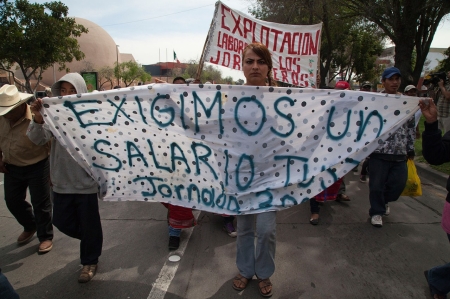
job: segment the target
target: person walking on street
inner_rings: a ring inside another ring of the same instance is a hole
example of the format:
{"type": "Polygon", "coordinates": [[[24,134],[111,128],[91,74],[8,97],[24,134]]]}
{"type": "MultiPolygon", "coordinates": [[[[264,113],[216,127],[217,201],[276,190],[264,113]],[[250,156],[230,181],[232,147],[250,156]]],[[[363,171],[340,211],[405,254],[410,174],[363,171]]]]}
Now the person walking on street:
{"type": "MultiPolygon", "coordinates": [[[[237,215],[237,251],[236,262],[239,274],[234,277],[232,286],[236,290],[241,291],[245,289],[252,278],[256,275],[260,294],[265,297],[272,296],[273,291],[270,279],[275,270],[276,228],[276,211],[269,211],[257,214],[237,215]],[[255,243],[255,232],[254,225],[256,221],[256,228],[257,240],[255,243]]],[[[269,85],[273,85],[272,70],[272,60],[271,55],[267,47],[260,43],[253,43],[245,47],[242,53],[242,67],[246,81],[245,85],[254,86],[266,86],[266,79],[269,85]]]]}
{"type": "MultiPolygon", "coordinates": [[[[335,199],[337,201],[351,201],[350,197],[346,194],[346,190],[345,175],[340,181],[340,185],[338,193],[335,199]]],[[[336,82],[334,89],[343,90],[351,90],[350,84],[347,82],[343,80],[336,82]]],[[[311,206],[312,217],[310,220],[317,216],[317,220],[318,220],[318,209],[316,209],[311,206]],[[317,213],[313,213],[313,209],[317,211],[317,213]]],[[[357,170],[357,165],[353,170],[353,171],[357,170]]],[[[313,206],[318,208],[318,207],[319,206],[315,205],[313,206]]],[[[313,201],[310,201],[311,204],[313,204],[313,201]]]]}
{"type": "MultiPolygon", "coordinates": [[[[419,103],[422,113],[425,118],[425,129],[422,135],[422,140],[423,156],[431,165],[439,165],[450,161],[450,131],[447,131],[443,137],[441,131],[438,127],[438,115],[436,106],[432,99],[422,99],[419,103]]],[[[429,286],[430,292],[434,299],[444,299],[450,291],[450,263],[440,266],[438,266],[424,272],[427,281],[429,286]]],[[[447,182],[447,194],[442,217],[441,226],[446,233],[450,242],[450,176],[447,182]]]]}
{"type": "MultiPolygon", "coordinates": [[[[365,183],[367,183],[368,170],[369,158],[370,157],[366,157],[362,164],[360,175],[360,182],[365,183]]],[[[370,92],[372,88],[372,84],[368,81],[364,81],[361,85],[360,87],[360,91],[370,92]]]]}
{"type": "MultiPolygon", "coordinates": [[[[413,116],[379,145],[377,149],[370,155],[369,164],[370,175],[369,186],[369,195],[370,205],[369,214],[371,218],[371,224],[376,227],[382,227],[383,223],[382,216],[387,216],[391,213],[389,203],[398,200],[405,187],[407,179],[407,170],[406,159],[414,159],[415,123],[414,116],[413,116]]],[[[389,67],[384,70],[382,74],[382,80],[385,93],[396,95],[401,83],[401,74],[399,69],[395,67],[389,67]]]]}
{"type": "MultiPolygon", "coordinates": [[[[97,193],[99,188],[97,183],[75,160],[68,152],[53,136],[41,113],[43,103],[42,99],[38,99],[30,106],[36,117],[30,123],[27,134],[31,141],[39,145],[52,140],[50,156],[51,172],[51,178],[53,189],[54,210],[53,217],[53,223],[60,231],[69,236],[80,240],[80,258],[83,267],[77,282],[84,283],[89,281],[96,275],[98,260],[102,252],[103,236],[102,227],[100,219],[97,193]]],[[[88,92],[85,81],[79,73],[69,73],[64,76],[52,86],[52,92],[54,96],[65,96],[88,92]]]]}
{"type": "Polygon", "coordinates": [[[450,79],[449,81],[450,75],[450,71],[447,72],[447,77],[445,81],[440,79],[438,83],[438,88],[436,94],[437,105],[438,117],[438,123],[440,131],[446,132],[450,130],[450,79]]]}
{"type": "Polygon", "coordinates": [[[50,197],[49,164],[48,158],[50,147],[49,142],[37,145],[30,141],[26,134],[32,116],[30,108],[26,102],[32,95],[19,92],[16,86],[5,84],[0,89],[0,172],[4,173],[4,195],[7,207],[12,214],[24,229],[17,240],[17,244],[24,244],[30,241],[36,232],[40,243],[37,251],[42,254],[50,251],[53,246],[52,205],[50,197]],[[31,205],[26,201],[27,189],[29,189],[31,205]]]}

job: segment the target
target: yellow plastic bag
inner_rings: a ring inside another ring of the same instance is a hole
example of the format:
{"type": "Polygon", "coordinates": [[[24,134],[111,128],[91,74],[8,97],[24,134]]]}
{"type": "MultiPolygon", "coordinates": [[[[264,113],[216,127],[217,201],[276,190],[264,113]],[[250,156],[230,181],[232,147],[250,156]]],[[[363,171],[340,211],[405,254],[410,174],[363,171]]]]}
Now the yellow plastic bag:
{"type": "Polygon", "coordinates": [[[422,194],[421,184],[420,179],[417,174],[416,168],[413,160],[409,159],[407,159],[408,178],[406,184],[405,188],[402,193],[401,196],[421,196],[422,194]]]}

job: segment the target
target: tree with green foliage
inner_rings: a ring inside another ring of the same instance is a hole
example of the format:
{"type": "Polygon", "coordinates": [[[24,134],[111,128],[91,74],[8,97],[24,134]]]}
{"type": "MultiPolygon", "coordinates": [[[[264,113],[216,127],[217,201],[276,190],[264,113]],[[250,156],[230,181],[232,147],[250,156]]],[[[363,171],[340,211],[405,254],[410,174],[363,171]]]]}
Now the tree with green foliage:
{"type": "Polygon", "coordinates": [[[443,71],[447,72],[450,71],[450,47],[444,51],[445,58],[441,60],[439,60],[438,64],[434,70],[435,72],[439,71],[443,71]]]}
{"type": "Polygon", "coordinates": [[[101,90],[104,85],[108,83],[109,83],[112,88],[114,85],[113,81],[115,78],[114,68],[113,68],[110,66],[105,66],[101,68],[100,68],[97,73],[98,73],[99,86],[99,90],[101,90]]]}
{"type": "Polygon", "coordinates": [[[377,79],[375,59],[383,52],[383,47],[380,41],[383,39],[378,28],[372,24],[367,23],[363,23],[352,26],[347,34],[343,39],[344,44],[339,52],[335,53],[333,61],[334,61],[335,73],[342,75],[343,79],[349,82],[352,80],[361,81],[372,81],[377,79]]]}
{"type": "MultiPolygon", "coordinates": [[[[213,65],[209,64],[205,64],[201,73],[200,80],[202,82],[213,82],[223,84],[232,84],[233,80],[231,76],[222,79],[222,72],[218,68],[213,65]]],[[[197,73],[198,65],[198,60],[190,60],[187,64],[187,66],[182,76],[186,79],[191,78],[195,78],[197,73]]]]}
{"type": "Polygon", "coordinates": [[[150,81],[152,77],[150,74],[146,72],[142,65],[141,65],[136,62],[132,61],[124,62],[114,66],[114,72],[115,76],[123,81],[126,87],[130,86],[132,84],[137,80],[144,82],[150,81]]]}
{"type": "Polygon", "coordinates": [[[69,8],[61,2],[47,2],[43,4],[30,3],[26,0],[17,0],[13,2],[6,0],[0,0],[0,34],[2,40],[0,44],[0,69],[13,73],[12,67],[17,67],[23,74],[25,81],[24,86],[28,93],[33,93],[39,83],[43,71],[56,63],[60,65],[59,69],[69,71],[65,64],[75,59],[79,61],[85,57],[80,48],[76,38],[89,31],[83,26],[76,23],[74,18],[67,17],[69,8]],[[36,86],[32,87],[30,81],[34,77],[37,81],[36,86]]]}
{"type": "Polygon", "coordinates": [[[395,1],[387,0],[343,0],[341,4],[348,8],[349,12],[349,16],[354,16],[363,18],[377,25],[390,39],[395,45],[395,66],[400,69],[402,76],[402,89],[409,84],[416,84],[421,76],[422,70],[437,28],[442,19],[450,13],[450,0],[399,0],[395,1]],[[414,67],[413,62],[414,49],[416,54],[414,67]]]}

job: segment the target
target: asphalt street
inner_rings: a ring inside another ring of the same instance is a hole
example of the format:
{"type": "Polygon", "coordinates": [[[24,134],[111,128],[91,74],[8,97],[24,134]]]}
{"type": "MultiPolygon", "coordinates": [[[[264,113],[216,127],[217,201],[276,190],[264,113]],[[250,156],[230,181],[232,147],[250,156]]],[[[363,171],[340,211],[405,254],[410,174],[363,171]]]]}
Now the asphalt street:
{"type": "MultiPolygon", "coordinates": [[[[27,245],[18,246],[15,241],[23,229],[6,208],[4,200],[0,200],[0,267],[21,298],[89,298],[160,299],[193,298],[262,298],[259,294],[256,281],[252,281],[244,291],[238,292],[232,288],[232,278],[238,273],[235,263],[236,248],[235,240],[222,231],[222,216],[198,211],[198,226],[182,232],[183,243],[178,251],[170,252],[167,247],[168,241],[166,210],[161,204],[142,202],[99,202],[104,235],[103,251],[97,274],[92,281],[86,284],[78,284],[77,279],[81,269],[79,262],[79,241],[66,236],[55,229],[54,246],[51,252],[41,255],[37,254],[38,241],[35,236],[27,245]],[[180,256],[180,261],[172,261],[174,255],[180,256]]],[[[304,204],[279,212],[277,218],[276,272],[271,279],[274,286],[274,298],[430,298],[423,271],[437,265],[450,262],[450,244],[440,225],[441,215],[446,193],[444,187],[445,177],[436,177],[420,172],[422,183],[423,195],[419,197],[402,197],[396,202],[391,204],[391,215],[384,218],[384,226],[380,228],[373,227],[368,216],[369,205],[367,184],[361,183],[357,174],[349,173],[345,178],[351,202],[327,202],[322,206],[319,226],[309,225],[309,204],[304,204]]],[[[3,197],[3,188],[0,188],[0,197],[3,197]]],[[[3,185],[3,174],[0,179],[3,185]]]]}

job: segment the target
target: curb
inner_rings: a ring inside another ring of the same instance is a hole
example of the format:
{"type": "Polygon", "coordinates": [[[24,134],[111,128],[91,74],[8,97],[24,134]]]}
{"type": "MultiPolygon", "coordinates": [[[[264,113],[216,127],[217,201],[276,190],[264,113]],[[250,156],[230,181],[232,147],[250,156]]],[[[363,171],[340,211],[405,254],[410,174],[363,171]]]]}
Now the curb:
{"type": "Polygon", "coordinates": [[[416,158],[414,161],[419,177],[424,177],[424,178],[433,182],[443,187],[444,188],[446,188],[448,176],[447,175],[432,168],[427,164],[422,162],[418,162],[416,158]]]}

